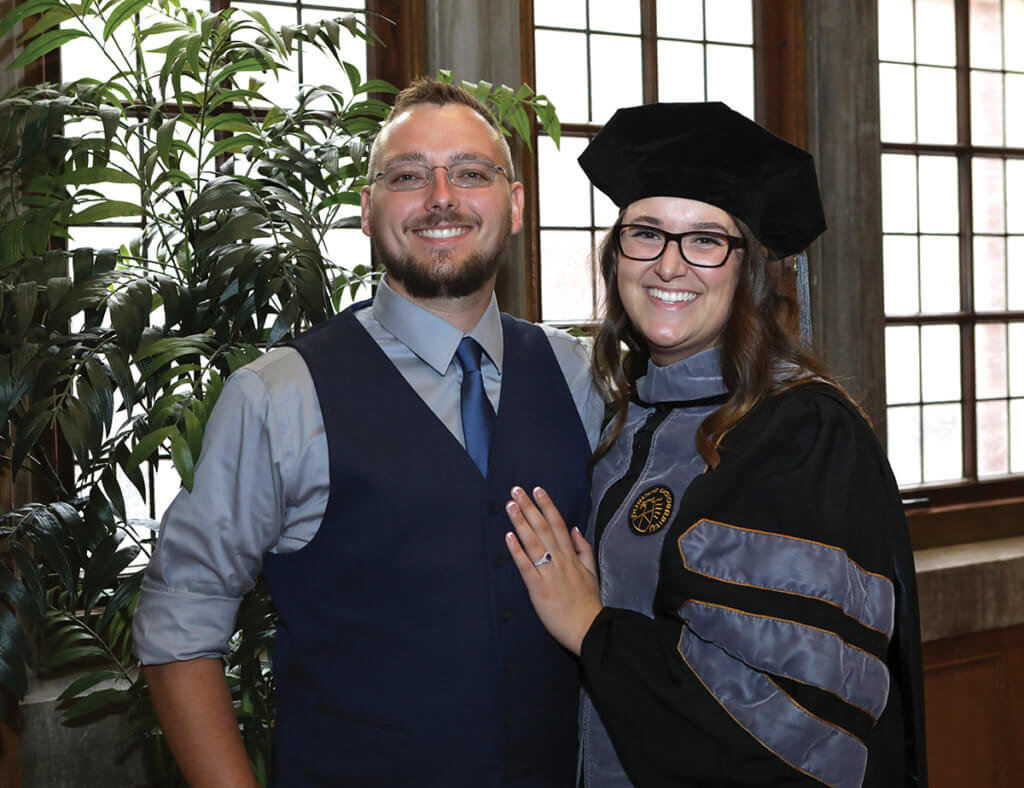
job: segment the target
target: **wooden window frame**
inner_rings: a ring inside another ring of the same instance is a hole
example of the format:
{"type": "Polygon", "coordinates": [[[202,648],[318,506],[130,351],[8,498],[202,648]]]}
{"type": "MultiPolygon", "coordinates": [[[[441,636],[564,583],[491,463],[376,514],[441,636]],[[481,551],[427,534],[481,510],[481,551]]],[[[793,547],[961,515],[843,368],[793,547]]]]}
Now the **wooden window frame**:
{"type": "MultiPolygon", "coordinates": [[[[791,32],[787,25],[797,21],[801,22],[799,57],[803,57],[802,40],[802,14],[793,12],[802,10],[802,0],[752,0],[754,23],[754,61],[756,116],[769,129],[800,144],[807,137],[804,131],[797,137],[788,136],[797,132],[799,124],[792,121],[805,115],[804,97],[802,91],[796,104],[782,106],[780,102],[762,106],[757,97],[761,86],[758,82],[758,71],[764,68],[774,83],[785,84],[783,80],[789,79],[796,62],[786,50],[791,32]],[[785,10],[784,24],[772,26],[767,21],[768,11],[777,7],[785,10]],[[774,44],[760,45],[758,39],[765,29],[771,29],[780,36],[774,44]]],[[[529,286],[522,317],[538,323],[543,317],[541,306],[541,272],[538,163],[536,154],[538,131],[535,122],[532,129],[533,149],[523,152],[523,182],[527,197],[523,231],[526,238],[526,275],[529,286]]],[[[658,101],[658,67],[657,0],[638,0],[640,9],[640,33],[629,36],[640,39],[641,51],[642,98],[644,103],[658,101]]],[[[536,87],[536,54],[534,41],[535,23],[533,11],[534,0],[520,0],[520,29],[522,81],[536,87]]],[[[562,137],[590,138],[602,128],[602,124],[591,123],[562,123],[562,137]]],[[[574,321],[566,323],[555,321],[554,325],[579,327],[589,331],[595,327],[593,321],[574,321]]],[[[587,227],[593,235],[605,228],[587,227]]],[[[589,35],[592,31],[588,28],[582,31],[589,35]]]]}
{"type": "Polygon", "coordinates": [[[884,316],[884,326],[921,326],[937,324],[956,324],[960,332],[961,436],[963,479],[949,482],[912,484],[901,487],[915,547],[930,547],[962,542],[1009,537],[1024,534],[1024,474],[1008,474],[993,478],[978,478],[978,455],[975,328],[984,323],[1006,324],[1024,320],[1024,310],[982,312],[974,309],[973,257],[974,253],[972,160],[978,156],[1006,159],[1024,159],[1024,149],[975,145],[971,139],[971,81],[969,0],[954,0],[956,61],[957,142],[952,144],[880,142],[881,154],[942,155],[956,158],[958,178],[960,310],[951,313],[884,316]]]}

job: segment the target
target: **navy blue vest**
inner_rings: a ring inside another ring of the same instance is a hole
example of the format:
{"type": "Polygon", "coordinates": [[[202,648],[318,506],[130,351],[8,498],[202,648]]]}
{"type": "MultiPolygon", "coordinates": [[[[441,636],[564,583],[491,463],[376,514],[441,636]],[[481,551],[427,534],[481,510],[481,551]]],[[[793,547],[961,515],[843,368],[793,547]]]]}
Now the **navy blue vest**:
{"type": "Polygon", "coordinates": [[[503,540],[510,527],[503,508],[513,484],[545,486],[570,524],[585,523],[589,508],[588,445],[576,408],[547,338],[538,327],[503,315],[504,361],[500,401],[487,479],[353,316],[356,306],[297,338],[294,343],[310,370],[323,415],[329,451],[330,497],[322,523],[312,542],[297,553],[266,555],[264,571],[280,616],[274,664],[278,701],[277,786],[350,785],[564,787],[574,784],[577,735],[578,672],[575,660],[549,637],[537,618],[503,540]]]}

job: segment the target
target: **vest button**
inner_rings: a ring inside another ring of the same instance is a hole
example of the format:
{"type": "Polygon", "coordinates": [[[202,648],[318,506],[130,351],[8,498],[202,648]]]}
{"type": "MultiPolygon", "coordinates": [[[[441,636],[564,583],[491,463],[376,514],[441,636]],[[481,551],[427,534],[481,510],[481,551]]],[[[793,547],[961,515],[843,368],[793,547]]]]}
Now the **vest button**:
{"type": "Polygon", "coordinates": [[[513,616],[513,610],[509,607],[505,607],[502,612],[502,617],[505,621],[509,621],[513,616]]]}
{"type": "Polygon", "coordinates": [[[491,514],[499,514],[503,511],[503,507],[501,503],[502,502],[491,500],[488,505],[488,509],[491,514]]]}
{"type": "Polygon", "coordinates": [[[513,663],[507,659],[504,663],[504,673],[507,675],[511,675],[514,671],[513,663]]]}
{"type": "Polygon", "coordinates": [[[510,557],[506,551],[502,550],[495,554],[495,562],[496,566],[500,567],[505,565],[510,559],[510,557]]]}

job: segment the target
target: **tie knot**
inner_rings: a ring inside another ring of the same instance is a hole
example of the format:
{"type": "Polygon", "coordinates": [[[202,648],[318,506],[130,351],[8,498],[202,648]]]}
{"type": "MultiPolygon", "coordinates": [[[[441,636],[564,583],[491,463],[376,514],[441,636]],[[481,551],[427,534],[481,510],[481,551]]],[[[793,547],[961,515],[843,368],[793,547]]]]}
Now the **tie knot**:
{"type": "Polygon", "coordinates": [[[476,340],[467,336],[462,339],[456,351],[456,356],[460,365],[464,372],[476,372],[480,371],[482,348],[476,340]]]}

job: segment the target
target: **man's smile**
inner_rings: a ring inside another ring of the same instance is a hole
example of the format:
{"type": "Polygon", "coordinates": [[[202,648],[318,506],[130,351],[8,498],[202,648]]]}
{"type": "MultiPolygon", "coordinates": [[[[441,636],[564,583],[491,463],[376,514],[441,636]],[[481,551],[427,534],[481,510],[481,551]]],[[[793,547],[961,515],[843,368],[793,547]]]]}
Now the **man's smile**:
{"type": "Polygon", "coordinates": [[[459,237],[468,233],[472,230],[472,226],[462,225],[457,226],[422,228],[413,231],[417,236],[429,239],[444,240],[459,237]]]}

